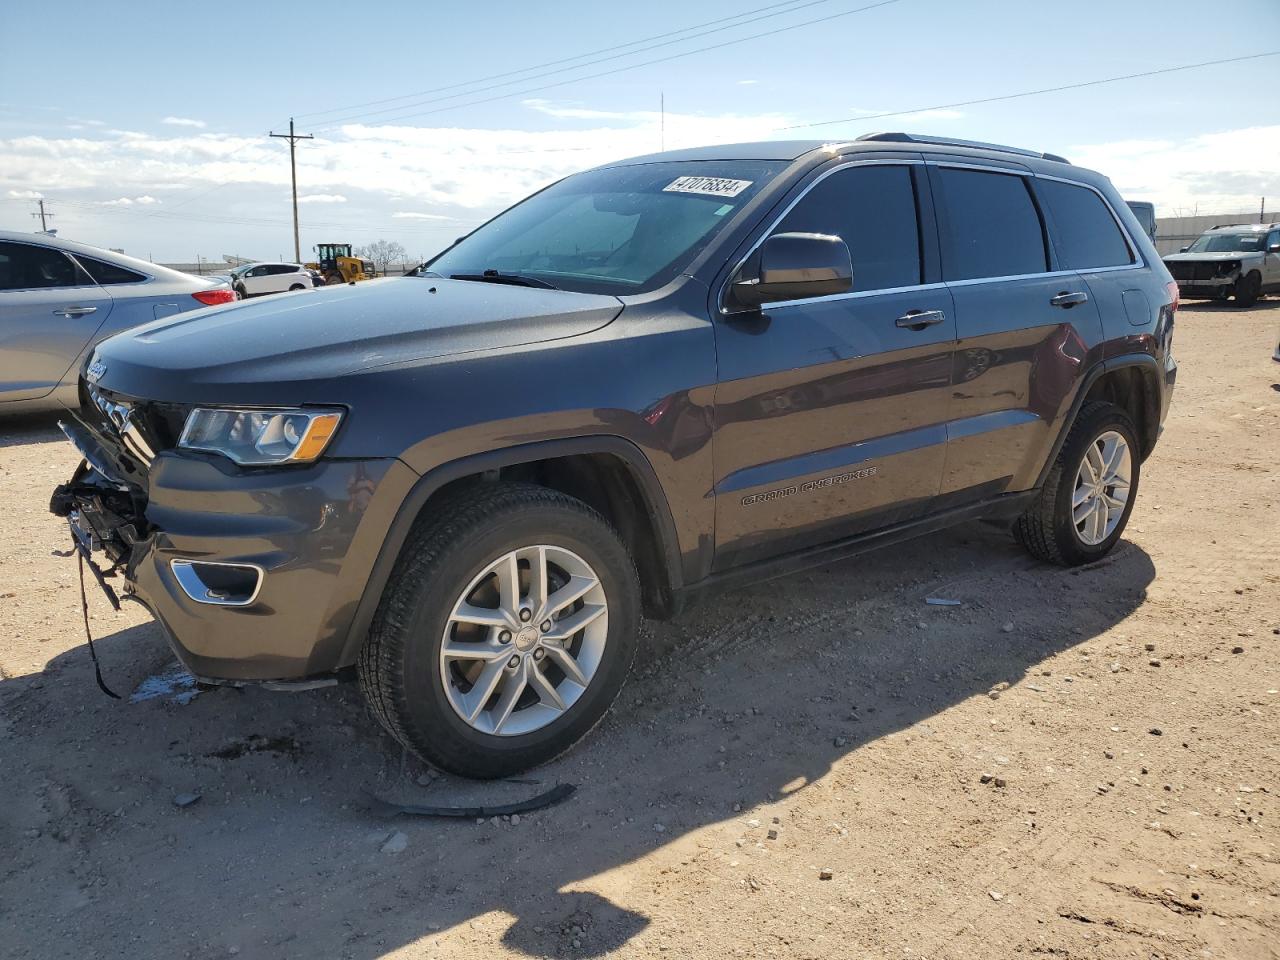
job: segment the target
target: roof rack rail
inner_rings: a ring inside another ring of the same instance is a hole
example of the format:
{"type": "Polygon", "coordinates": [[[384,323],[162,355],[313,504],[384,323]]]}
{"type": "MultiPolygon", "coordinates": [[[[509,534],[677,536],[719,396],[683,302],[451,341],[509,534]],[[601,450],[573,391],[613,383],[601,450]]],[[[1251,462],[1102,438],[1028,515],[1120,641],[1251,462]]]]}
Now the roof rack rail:
{"type": "Polygon", "coordinates": [[[903,142],[983,149],[1054,161],[1069,164],[1068,160],[1060,155],[997,144],[953,138],[931,136],[901,132],[879,132],[862,135],[856,139],[859,141],[894,142],[903,142]]]}
{"type": "Polygon", "coordinates": [[[1236,222],[1216,224],[1210,229],[1214,230],[1232,227],[1248,227],[1256,229],[1260,231],[1272,229],[1280,224],[1275,222],[1268,224],[1259,222],[1247,221],[1242,222],[1236,222]]]}

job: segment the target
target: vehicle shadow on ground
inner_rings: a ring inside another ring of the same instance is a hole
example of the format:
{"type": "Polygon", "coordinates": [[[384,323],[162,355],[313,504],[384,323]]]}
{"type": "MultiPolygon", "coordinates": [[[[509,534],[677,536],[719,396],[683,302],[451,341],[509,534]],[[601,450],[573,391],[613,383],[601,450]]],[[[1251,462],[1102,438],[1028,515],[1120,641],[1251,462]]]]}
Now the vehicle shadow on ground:
{"type": "MultiPolygon", "coordinates": [[[[62,434],[57,425],[59,420],[69,415],[65,411],[58,413],[40,413],[13,415],[6,416],[0,419],[0,448],[25,445],[29,443],[46,442],[61,438],[62,434]]],[[[0,405],[0,414],[4,406],[0,405]]]]}
{"type": "MultiPolygon", "coordinates": [[[[18,772],[0,825],[24,836],[0,884],[10,947],[20,956],[78,956],[117,933],[131,956],[341,956],[368,960],[432,936],[459,936],[483,949],[497,941],[532,957],[603,956],[649,931],[655,920],[600,892],[601,875],[672,844],[671,862],[698,854],[692,831],[785,808],[784,800],[821,780],[845,757],[901,730],[928,739],[931,717],[1000,683],[1019,684],[1047,658],[1099,636],[1138,608],[1156,571],[1148,554],[1127,541],[1102,563],[1070,572],[1026,559],[995,527],[970,525],[882,552],[729,594],[696,607],[674,624],[645,624],[645,651],[612,713],[592,736],[568,755],[514,783],[477,784],[431,773],[373,727],[352,686],[290,695],[218,687],[181,706],[162,697],[133,705],[100,697],[83,647],[55,657],[43,673],[0,682],[0,705],[11,719],[4,769],[18,772]],[[569,802],[510,822],[375,820],[360,808],[363,791],[425,804],[502,802],[544,790],[558,781],[579,785],[569,802]],[[38,861],[44,874],[65,863],[68,891],[32,886],[23,871],[38,861]],[[199,793],[199,802],[181,809],[172,800],[181,793],[199,793]],[[960,601],[958,607],[925,604],[929,597],[960,601]]],[[[125,692],[170,661],[157,627],[147,624],[105,634],[98,647],[109,681],[125,692]]],[[[645,889],[647,880],[633,877],[606,890],[645,889]]],[[[977,769],[938,771],[938,775],[976,780],[977,769]]]]}

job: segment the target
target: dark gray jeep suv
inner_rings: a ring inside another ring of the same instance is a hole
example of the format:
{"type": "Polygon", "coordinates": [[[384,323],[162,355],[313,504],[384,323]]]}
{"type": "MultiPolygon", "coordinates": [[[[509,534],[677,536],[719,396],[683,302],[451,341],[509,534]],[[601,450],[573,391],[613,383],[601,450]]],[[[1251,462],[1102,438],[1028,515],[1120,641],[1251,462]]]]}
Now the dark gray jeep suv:
{"type": "Polygon", "coordinates": [[[633,663],[639,616],[670,617],[696,595],[832,560],[975,517],[1005,522],[1036,557],[1068,565],[1097,560],[1119,540],[1171,398],[1176,286],[1132,214],[1105,178],[1043,153],[904,134],[874,134],[849,143],[772,142],[679,151],[625,161],[566,178],[500,214],[407,277],[319,290],[308,298],[245,303],[156,322],[103,342],[84,369],[81,406],[63,427],[86,461],[52,499],[86,556],[97,558],[163,623],[178,656],[200,679],[306,687],[355,673],[373,711],[395,738],[433,764],[474,777],[495,777],[554,757],[584,735],[605,713],[633,663]]]}

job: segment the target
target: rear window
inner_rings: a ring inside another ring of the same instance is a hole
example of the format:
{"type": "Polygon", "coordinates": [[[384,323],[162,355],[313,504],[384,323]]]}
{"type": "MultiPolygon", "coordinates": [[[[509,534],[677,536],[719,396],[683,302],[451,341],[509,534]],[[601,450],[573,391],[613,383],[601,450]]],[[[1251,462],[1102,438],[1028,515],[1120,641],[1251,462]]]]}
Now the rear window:
{"type": "Polygon", "coordinates": [[[1047,272],[1047,259],[1041,222],[1024,177],[1016,175],[940,167],[935,169],[944,215],[940,228],[945,279],[952,280],[1013,276],[1047,272]]]}
{"type": "Polygon", "coordinates": [[[1052,224],[1054,244],[1061,267],[1065,269],[1082,269],[1126,265],[1133,262],[1131,251],[1115,219],[1100,196],[1091,189],[1058,181],[1041,180],[1036,183],[1037,192],[1048,208],[1052,224]]]}
{"type": "Polygon", "coordinates": [[[143,275],[116,265],[77,254],[77,259],[95,282],[101,285],[132,283],[141,282],[147,278],[143,275]]]}

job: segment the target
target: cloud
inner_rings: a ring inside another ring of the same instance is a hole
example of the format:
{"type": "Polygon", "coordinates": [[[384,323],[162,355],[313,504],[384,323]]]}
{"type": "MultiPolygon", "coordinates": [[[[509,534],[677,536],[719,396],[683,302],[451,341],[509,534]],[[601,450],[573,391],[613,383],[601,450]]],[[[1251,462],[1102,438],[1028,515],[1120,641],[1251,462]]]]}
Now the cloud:
{"type": "Polygon", "coordinates": [[[742,79],[737,81],[736,80],[737,85],[755,85],[759,83],[759,81],[755,79],[742,79]]]}
{"type": "Polygon", "coordinates": [[[44,198],[43,194],[37,191],[31,190],[18,190],[12,189],[7,192],[7,196],[14,199],[35,200],[44,198]]]}
{"type": "Polygon", "coordinates": [[[195,119],[182,117],[166,116],[161,122],[168,125],[198,128],[203,128],[207,126],[206,121],[195,119]]]}
{"type": "Polygon", "coordinates": [[[1183,139],[1120,140],[1107,143],[1075,145],[1062,150],[1073,163],[1097,170],[1110,178],[1126,199],[1154,201],[1159,216],[1175,215],[1197,209],[1209,212],[1237,212],[1257,209],[1260,196],[1280,196],[1280,174],[1274,159],[1280,152],[1280,124],[1216,132],[1183,139]]]}
{"type": "Polygon", "coordinates": [[[298,203],[303,204],[338,204],[347,202],[347,197],[340,194],[310,194],[298,197],[298,203]]]}
{"type": "Polygon", "coordinates": [[[595,120],[606,119],[614,120],[623,119],[631,119],[647,116],[649,113],[632,113],[592,109],[559,104],[555,102],[539,98],[532,98],[521,101],[522,105],[541,113],[560,119],[591,119],[595,120]]]}
{"type": "Polygon", "coordinates": [[[148,195],[144,195],[133,198],[127,197],[122,197],[111,200],[98,202],[100,206],[119,206],[148,205],[156,204],[162,202],[157,199],[148,195]]]}
{"type": "Polygon", "coordinates": [[[440,215],[411,211],[397,211],[391,214],[393,219],[410,219],[419,220],[448,221],[456,218],[440,215]]]}

